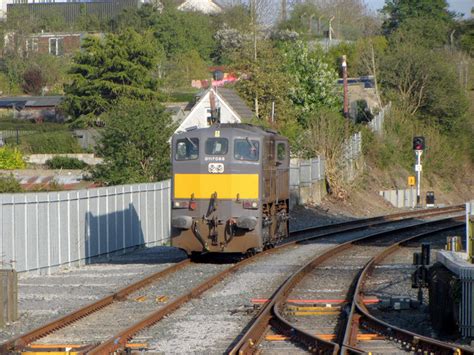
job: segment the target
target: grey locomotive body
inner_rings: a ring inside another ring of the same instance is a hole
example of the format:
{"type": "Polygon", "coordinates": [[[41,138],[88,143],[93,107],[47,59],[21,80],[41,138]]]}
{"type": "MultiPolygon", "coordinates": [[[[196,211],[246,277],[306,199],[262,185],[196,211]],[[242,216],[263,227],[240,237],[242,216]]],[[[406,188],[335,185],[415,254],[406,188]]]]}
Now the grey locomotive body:
{"type": "Polygon", "coordinates": [[[288,236],[289,192],[289,148],[287,139],[271,131],[245,124],[221,124],[206,128],[191,130],[175,135],[172,140],[172,212],[171,216],[172,232],[172,245],[185,250],[188,254],[210,252],[242,253],[259,251],[271,246],[279,240],[288,236]]]}

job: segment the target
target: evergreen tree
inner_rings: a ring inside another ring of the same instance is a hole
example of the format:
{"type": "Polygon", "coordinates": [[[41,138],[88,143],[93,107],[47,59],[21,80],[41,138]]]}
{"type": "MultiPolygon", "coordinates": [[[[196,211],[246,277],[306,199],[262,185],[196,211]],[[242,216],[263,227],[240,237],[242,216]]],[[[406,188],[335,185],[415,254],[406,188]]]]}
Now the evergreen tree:
{"type": "Polygon", "coordinates": [[[89,122],[115,105],[118,99],[124,97],[139,99],[156,99],[160,97],[157,86],[157,81],[152,74],[156,68],[159,51],[153,41],[148,36],[143,36],[132,30],[117,35],[111,34],[106,35],[104,39],[89,37],[85,39],[82,51],[77,53],[73,60],[72,66],[69,72],[72,80],[71,84],[65,85],[65,97],[64,108],[76,121],[79,117],[83,121],[89,122]]]}
{"type": "Polygon", "coordinates": [[[148,101],[126,98],[118,101],[116,105],[107,113],[102,116],[106,124],[97,148],[97,152],[104,160],[103,164],[97,166],[93,172],[94,179],[108,185],[159,181],[169,177],[170,167],[170,155],[169,138],[173,134],[174,128],[170,116],[158,101],[148,101]]]}

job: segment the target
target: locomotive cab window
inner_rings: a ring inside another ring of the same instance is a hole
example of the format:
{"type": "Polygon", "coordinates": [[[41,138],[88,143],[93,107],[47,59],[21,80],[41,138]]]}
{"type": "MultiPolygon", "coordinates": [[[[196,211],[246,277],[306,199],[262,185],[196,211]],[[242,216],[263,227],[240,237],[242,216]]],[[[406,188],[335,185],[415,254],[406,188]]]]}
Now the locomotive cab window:
{"type": "Polygon", "coordinates": [[[254,161],[258,161],[259,157],[259,142],[256,140],[251,140],[248,138],[243,139],[234,139],[234,158],[237,160],[254,161]]]}
{"type": "Polygon", "coordinates": [[[280,162],[281,161],[285,160],[286,156],[286,148],[285,143],[278,143],[277,146],[277,158],[280,162]]]}
{"type": "Polygon", "coordinates": [[[175,151],[176,149],[175,158],[177,160],[194,160],[198,158],[199,154],[199,138],[184,138],[176,141],[176,146],[175,151]]]}
{"type": "Polygon", "coordinates": [[[228,142],[227,138],[208,138],[206,142],[205,149],[205,153],[208,155],[223,155],[227,154],[228,148],[228,142]]]}

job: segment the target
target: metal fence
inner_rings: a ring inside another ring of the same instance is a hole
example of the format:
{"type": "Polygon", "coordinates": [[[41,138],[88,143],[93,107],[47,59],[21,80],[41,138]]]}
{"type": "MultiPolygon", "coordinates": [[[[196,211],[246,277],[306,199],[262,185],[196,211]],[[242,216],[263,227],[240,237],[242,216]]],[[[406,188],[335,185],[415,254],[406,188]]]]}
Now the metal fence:
{"type": "Polygon", "coordinates": [[[86,263],[96,256],[141,245],[160,245],[169,240],[170,230],[170,180],[156,183],[118,186],[86,190],[38,193],[0,194],[0,261],[3,267],[12,267],[18,271],[49,270],[53,267],[65,264],[86,263]]]}
{"type": "Polygon", "coordinates": [[[325,171],[325,160],[320,156],[310,159],[300,159],[296,158],[290,160],[290,189],[294,189],[303,186],[308,186],[314,182],[324,179],[325,171]]]}
{"type": "Polygon", "coordinates": [[[369,122],[369,127],[375,132],[379,134],[383,134],[383,128],[385,116],[390,111],[391,107],[391,102],[384,107],[383,107],[381,111],[369,122]]]}

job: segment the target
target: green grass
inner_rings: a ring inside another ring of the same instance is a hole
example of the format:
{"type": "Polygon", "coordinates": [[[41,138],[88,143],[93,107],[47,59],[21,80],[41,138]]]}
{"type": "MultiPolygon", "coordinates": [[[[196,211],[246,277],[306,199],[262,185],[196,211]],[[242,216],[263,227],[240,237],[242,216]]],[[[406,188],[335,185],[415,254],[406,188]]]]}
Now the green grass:
{"type": "Polygon", "coordinates": [[[168,96],[167,101],[172,102],[188,102],[193,101],[195,96],[199,91],[199,89],[196,89],[192,88],[190,89],[185,89],[173,91],[168,94],[168,96]]]}

